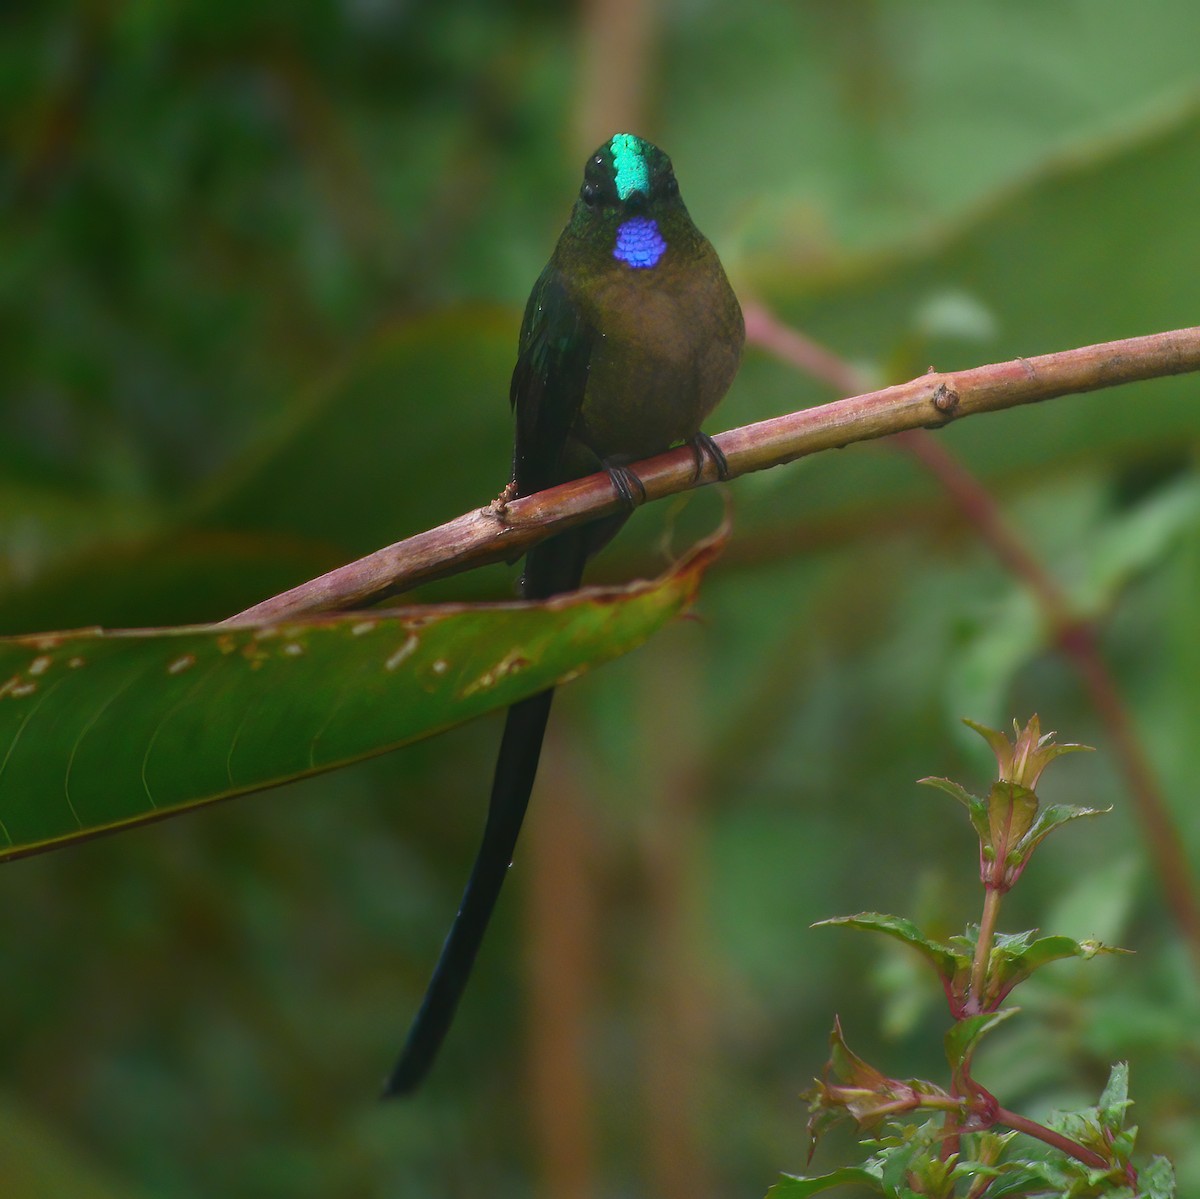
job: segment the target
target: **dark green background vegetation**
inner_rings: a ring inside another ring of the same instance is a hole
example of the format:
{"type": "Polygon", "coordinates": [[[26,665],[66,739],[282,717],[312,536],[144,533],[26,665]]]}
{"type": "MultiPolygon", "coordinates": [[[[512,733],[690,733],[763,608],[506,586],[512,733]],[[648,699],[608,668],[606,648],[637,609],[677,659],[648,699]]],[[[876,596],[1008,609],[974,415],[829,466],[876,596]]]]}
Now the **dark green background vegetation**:
{"type": "MultiPolygon", "coordinates": [[[[6,1196],[524,1196],[568,1184],[591,1196],[755,1195],[807,1154],[800,1091],[820,1067],[835,1010],[855,1047],[897,1074],[939,1074],[945,1014],[934,985],[904,955],[810,921],[869,908],[896,911],[950,934],[979,913],[973,839],[964,817],[914,779],[939,773],[981,789],[992,766],[960,715],[998,726],[1037,710],[1045,727],[1100,748],[1054,769],[1047,798],[1115,809],[1048,842],[1004,913],[1004,924],[1125,944],[1139,956],[1052,967],[1021,993],[1025,1013],[996,1035],[976,1076],[1020,1111],[1094,1102],[1112,1060],[1129,1058],[1143,1148],[1175,1157],[1183,1195],[1200,1189],[1197,972],[1166,909],[1107,735],[1031,600],[911,459],[882,443],[858,447],[734,482],[735,537],[689,620],[560,695],[544,780],[505,900],[443,1061],[415,1102],[382,1106],[373,1099],[425,984],[475,848],[499,726],[491,717],[381,760],[0,870],[0,1188],[6,1196]]],[[[358,0],[304,4],[11,3],[0,32],[0,632],[212,621],[333,565],[489,501],[507,479],[510,433],[506,393],[521,305],[566,216],[584,157],[634,101],[588,76],[607,6],[358,0]]],[[[757,5],[679,0],[651,7],[638,130],[669,150],[692,214],[716,245],[741,296],[760,300],[882,381],[1197,323],[1199,310],[1200,10],[1189,0],[832,1],[757,5]]],[[[1021,537],[1090,618],[1192,859],[1199,862],[1200,492],[1194,376],[967,420],[938,436],[990,487],[1021,537]]],[[[658,569],[664,536],[677,547],[720,516],[710,492],[642,513],[593,572],[608,581],[658,569]]],[[[831,398],[827,390],[753,351],[710,432],[831,398]]],[[[431,587],[425,598],[508,597],[516,571],[493,568],[431,587]]]]}

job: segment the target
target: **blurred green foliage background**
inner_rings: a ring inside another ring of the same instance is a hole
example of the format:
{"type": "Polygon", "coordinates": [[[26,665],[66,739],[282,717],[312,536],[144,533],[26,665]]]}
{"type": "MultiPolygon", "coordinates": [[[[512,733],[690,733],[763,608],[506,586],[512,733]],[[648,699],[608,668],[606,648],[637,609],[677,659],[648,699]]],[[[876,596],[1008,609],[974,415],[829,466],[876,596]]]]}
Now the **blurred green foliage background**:
{"type": "MultiPolygon", "coordinates": [[[[373,1097],[423,989],[475,849],[500,724],[490,718],[379,761],[0,870],[0,1188],[6,1196],[753,1196],[807,1153],[800,1091],[820,1068],[835,1010],[855,1048],[897,1075],[939,1075],[945,1014],[935,988],[900,951],[810,921],[877,907],[953,933],[979,914],[974,844],[964,817],[913,780],[939,773],[981,789],[992,766],[958,717],[999,725],[1035,711],[1064,738],[1099,746],[1051,772],[1048,798],[1115,809],[1050,840],[1005,908],[1003,924],[1120,942],[1139,956],[1055,967],[1030,986],[976,1075],[1018,1111],[1094,1101],[1112,1059],[1129,1058],[1144,1148],[1174,1156],[1185,1195],[1200,1186],[1197,969],[1167,909],[1107,732],[1032,602],[912,459],[883,443],[799,463],[731,484],[736,536],[690,620],[562,694],[518,866],[443,1060],[415,1102],[382,1106],[373,1097]]],[[[0,632],[216,620],[280,588],[490,500],[507,478],[510,435],[506,395],[522,302],[566,217],[587,152],[626,125],[669,150],[693,215],[721,253],[735,286],[883,381],[1196,323],[1200,166],[1200,9],[1185,0],[810,1],[754,6],[719,0],[592,0],[585,4],[320,0],[308,4],[83,0],[8,4],[0,31],[0,632]]],[[[1102,650],[1192,861],[1200,861],[1195,781],[1200,770],[1200,491],[1196,379],[1183,377],[963,422],[938,436],[992,491],[1018,534],[1101,632],[1102,650]]],[[[597,580],[648,572],[720,513],[712,492],[643,512],[594,568],[597,580]]],[[[825,388],[753,351],[710,432],[831,398],[825,388]]],[[[508,597],[516,571],[496,567],[437,585],[418,599],[508,597]]]]}

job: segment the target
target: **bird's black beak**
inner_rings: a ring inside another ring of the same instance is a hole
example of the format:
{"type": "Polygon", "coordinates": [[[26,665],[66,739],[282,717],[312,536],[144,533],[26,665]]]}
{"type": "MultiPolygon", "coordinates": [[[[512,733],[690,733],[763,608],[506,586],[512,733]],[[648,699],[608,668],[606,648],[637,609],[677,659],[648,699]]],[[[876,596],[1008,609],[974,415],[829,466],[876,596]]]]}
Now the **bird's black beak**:
{"type": "Polygon", "coordinates": [[[627,196],[624,202],[625,210],[631,213],[641,213],[646,209],[648,202],[648,197],[642,190],[636,189],[627,196]]]}

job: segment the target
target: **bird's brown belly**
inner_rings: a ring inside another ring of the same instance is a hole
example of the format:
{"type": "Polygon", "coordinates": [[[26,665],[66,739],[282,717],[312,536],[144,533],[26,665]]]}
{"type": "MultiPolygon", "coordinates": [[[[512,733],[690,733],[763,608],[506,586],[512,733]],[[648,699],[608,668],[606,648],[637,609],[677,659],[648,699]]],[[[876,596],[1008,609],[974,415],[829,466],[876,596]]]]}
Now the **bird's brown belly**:
{"type": "Polygon", "coordinates": [[[726,295],[712,296],[646,290],[618,308],[621,318],[607,322],[592,358],[586,392],[573,435],[601,459],[629,461],[654,454],[697,434],[703,421],[725,393],[736,370],[741,348],[740,312],[734,303],[737,327],[715,315],[730,311],[726,295]]]}

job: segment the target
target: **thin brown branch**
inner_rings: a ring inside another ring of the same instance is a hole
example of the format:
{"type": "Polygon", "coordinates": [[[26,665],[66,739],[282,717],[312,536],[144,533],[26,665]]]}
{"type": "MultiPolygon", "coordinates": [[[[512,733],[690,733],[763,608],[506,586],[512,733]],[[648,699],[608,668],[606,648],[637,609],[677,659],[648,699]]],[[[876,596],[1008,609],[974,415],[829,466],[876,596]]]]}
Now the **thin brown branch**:
{"type": "MultiPolygon", "coordinates": [[[[776,466],[816,452],[919,428],[939,428],[954,419],[1141,380],[1200,370],[1200,326],[948,373],[930,373],[912,381],[731,430],[714,438],[727,457],[731,478],[776,466]]],[[[358,607],[429,581],[489,563],[516,558],[551,533],[620,510],[620,501],[602,472],[498,507],[476,510],[323,575],[231,617],[227,623],[264,623],[320,612],[358,607]]],[[[698,475],[692,450],[682,447],[634,465],[650,500],[716,481],[715,466],[706,461],[698,475]]]]}
{"type": "Polygon", "coordinates": [[[819,343],[778,319],[771,311],[761,304],[750,302],[743,305],[747,342],[765,349],[777,358],[792,365],[812,378],[826,382],[840,394],[850,394],[866,390],[870,385],[863,372],[819,343]]]}
{"type": "Polygon", "coordinates": [[[1052,641],[1075,669],[1106,732],[1106,743],[1128,788],[1167,903],[1196,963],[1200,967],[1200,908],[1184,846],[1154,772],[1102,652],[1095,623],[1076,612],[1057,581],[1027,549],[1001,515],[992,497],[968,471],[932,438],[919,434],[903,434],[909,449],[939,479],[956,501],[958,508],[977,529],[1005,566],[1028,586],[1040,606],[1052,641]]]}
{"type": "Polygon", "coordinates": [[[1057,581],[1034,555],[1004,518],[993,496],[968,469],[937,440],[920,431],[900,435],[897,440],[904,449],[933,475],[955,502],[956,508],[981,537],[1008,571],[1023,582],[1035,596],[1049,625],[1056,632],[1076,623],[1077,617],[1072,613],[1069,601],[1057,581]]]}
{"type": "MultiPolygon", "coordinates": [[[[1022,581],[1037,600],[1053,642],[1076,669],[1105,728],[1109,745],[1131,795],[1150,853],[1157,864],[1164,896],[1196,964],[1200,967],[1200,905],[1183,845],[1153,770],[1101,652],[1095,626],[1075,611],[1057,580],[1035,556],[1006,521],[995,500],[983,485],[941,444],[921,430],[902,432],[896,440],[940,482],[959,510],[1010,573],[1022,581]]],[[[862,377],[852,366],[782,323],[767,308],[747,306],[747,336],[783,360],[836,387],[862,385],[862,377]]],[[[1149,339],[1139,338],[1069,353],[1089,354],[1108,348],[1114,357],[1096,356],[1097,386],[1109,386],[1111,372],[1129,366],[1120,347],[1141,346],[1149,339]]],[[[1153,336],[1190,339],[1197,329],[1153,336]]],[[[1017,360],[1034,366],[1045,359],[1017,360]]]]}
{"type": "Polygon", "coordinates": [[[1197,898],[1193,873],[1186,853],[1184,841],[1172,817],[1145,748],[1138,737],[1114,679],[1099,650],[1094,629],[1082,623],[1060,638],[1060,647],[1076,667],[1092,703],[1105,728],[1108,744],[1135,802],[1135,808],[1156,866],[1156,873],[1168,907],[1181,930],[1196,965],[1200,968],[1200,902],[1197,898]]]}

